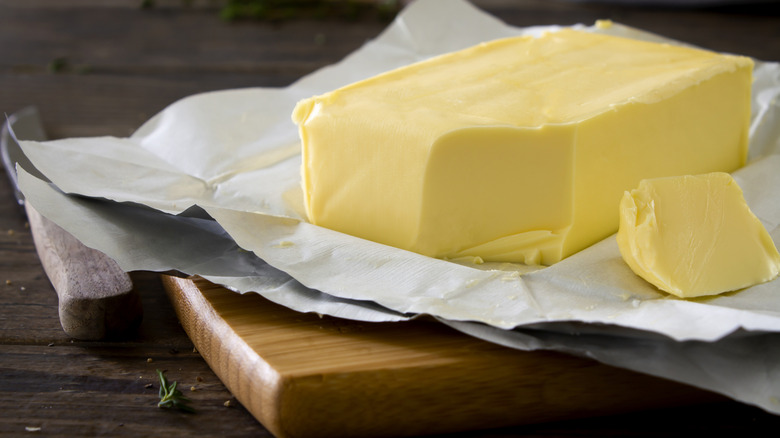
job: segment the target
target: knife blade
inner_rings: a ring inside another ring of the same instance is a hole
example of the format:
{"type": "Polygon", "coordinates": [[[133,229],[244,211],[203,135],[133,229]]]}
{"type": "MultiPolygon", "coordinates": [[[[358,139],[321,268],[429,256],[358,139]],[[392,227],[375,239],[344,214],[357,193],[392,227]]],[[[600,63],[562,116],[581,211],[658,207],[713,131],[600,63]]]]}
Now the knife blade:
{"type": "Polygon", "coordinates": [[[40,214],[25,198],[18,185],[17,166],[43,180],[48,181],[23,153],[17,139],[44,141],[46,137],[37,108],[28,107],[7,117],[0,134],[0,148],[3,164],[12,184],[17,202],[25,209],[38,256],[44,269],[58,296],[58,310],[61,326],[68,335],[79,340],[98,340],[125,337],[133,333],[141,321],[143,312],[139,293],[133,286],[130,276],[120,268],[116,262],[104,253],[86,246],[71,234],[40,214]]]}

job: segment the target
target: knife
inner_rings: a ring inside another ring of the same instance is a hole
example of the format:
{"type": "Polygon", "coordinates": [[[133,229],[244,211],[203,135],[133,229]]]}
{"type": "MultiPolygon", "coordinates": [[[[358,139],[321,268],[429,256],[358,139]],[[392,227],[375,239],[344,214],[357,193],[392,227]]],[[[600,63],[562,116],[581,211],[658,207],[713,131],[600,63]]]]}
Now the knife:
{"type": "Polygon", "coordinates": [[[24,154],[16,139],[43,141],[46,137],[37,108],[29,107],[7,117],[0,134],[0,148],[3,164],[12,184],[17,202],[25,209],[38,256],[44,269],[58,296],[58,309],[61,326],[68,335],[79,340],[98,340],[125,337],[133,333],[142,320],[142,308],[140,296],[127,273],[122,270],[116,262],[104,253],[86,246],[69,233],[37,212],[29,202],[25,202],[23,193],[19,190],[16,166],[43,180],[48,181],[24,154]]]}

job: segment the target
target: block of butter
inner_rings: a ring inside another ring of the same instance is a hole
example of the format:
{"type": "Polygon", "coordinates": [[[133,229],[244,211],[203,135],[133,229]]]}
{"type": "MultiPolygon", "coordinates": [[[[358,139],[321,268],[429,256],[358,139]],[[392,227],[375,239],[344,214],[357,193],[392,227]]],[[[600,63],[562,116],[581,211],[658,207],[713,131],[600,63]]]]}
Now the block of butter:
{"type": "Polygon", "coordinates": [[[561,30],[538,37],[522,36],[493,41],[410,65],[299,102],[292,113],[302,140],[302,180],[306,213],[313,224],[433,257],[450,258],[472,256],[488,260],[550,265],[614,233],[618,226],[617,207],[623,193],[644,178],[737,169],[745,164],[753,61],[747,58],[573,30],[561,30]]]}
{"type": "Polygon", "coordinates": [[[747,287],[775,279],[780,271],[780,255],[769,234],[745,202],[741,189],[729,174],[717,172],[701,175],[660,178],[641,181],[638,188],[625,193],[620,204],[620,222],[617,240],[623,258],[635,273],[662,290],[683,298],[712,295],[747,287]]]}

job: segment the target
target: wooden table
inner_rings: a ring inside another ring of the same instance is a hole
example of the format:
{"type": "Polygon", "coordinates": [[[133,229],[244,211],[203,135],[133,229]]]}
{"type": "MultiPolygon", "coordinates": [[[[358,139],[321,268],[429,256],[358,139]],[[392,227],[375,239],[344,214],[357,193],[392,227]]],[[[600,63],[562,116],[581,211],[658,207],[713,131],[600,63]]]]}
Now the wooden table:
{"type": "MultiPolygon", "coordinates": [[[[251,86],[283,86],[320,67],[337,61],[379,33],[387,24],[368,15],[355,18],[295,18],[279,22],[221,21],[218,1],[157,1],[154,8],[141,8],[141,0],[18,0],[0,0],[0,110],[9,114],[33,103],[40,108],[48,132],[52,138],[106,135],[125,136],[158,111],[179,98],[202,91],[251,86]]],[[[67,337],[59,327],[56,296],[39,263],[23,213],[15,203],[5,175],[0,185],[0,434],[60,436],[187,434],[202,436],[271,436],[228,392],[194,349],[179,324],[156,274],[136,273],[132,275],[142,294],[145,316],[138,334],[126,340],[107,342],[78,342],[67,337]],[[155,372],[158,367],[179,383],[198,409],[195,415],[159,410],[155,372]]],[[[488,0],[474,2],[513,25],[593,23],[596,19],[607,18],[720,51],[736,52],[766,60],[780,61],[780,8],[776,3],[738,8],[687,9],[636,7],[575,2],[488,0]]],[[[732,401],[687,408],[474,432],[463,436],[647,436],[733,433],[741,436],[780,429],[780,417],[732,401]]]]}

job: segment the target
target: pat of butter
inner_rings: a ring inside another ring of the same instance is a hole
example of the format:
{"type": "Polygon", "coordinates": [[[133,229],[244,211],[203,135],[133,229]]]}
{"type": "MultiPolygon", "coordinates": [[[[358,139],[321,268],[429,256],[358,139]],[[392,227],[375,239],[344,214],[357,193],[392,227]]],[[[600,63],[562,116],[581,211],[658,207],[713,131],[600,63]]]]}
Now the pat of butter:
{"type": "Polygon", "coordinates": [[[638,188],[624,194],[620,204],[620,223],[617,240],[623,258],[635,273],[662,290],[683,298],[712,295],[743,288],[775,279],[780,271],[780,255],[767,231],[746,204],[741,189],[729,174],[717,172],[703,175],[660,178],[641,181],[638,188]]]}
{"type": "Polygon", "coordinates": [[[497,40],[395,70],[298,103],[292,117],[299,126],[303,156],[302,173],[305,207],[310,222],[327,228],[434,257],[480,257],[486,261],[552,264],[616,232],[619,223],[615,212],[623,192],[635,186],[641,178],[734,170],[744,165],[747,150],[752,62],[748,58],[564,29],[537,37],[525,36],[497,40]]]}

